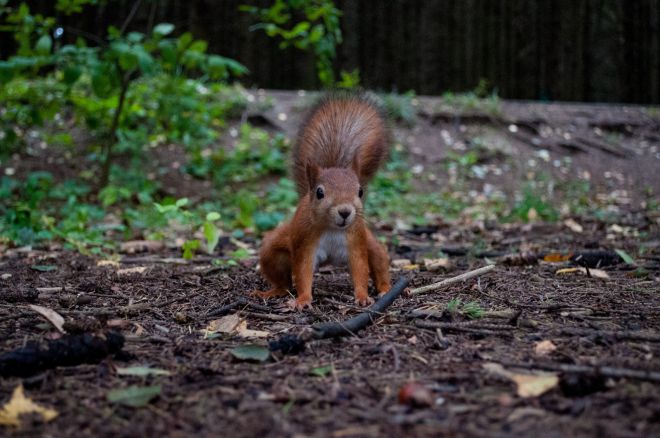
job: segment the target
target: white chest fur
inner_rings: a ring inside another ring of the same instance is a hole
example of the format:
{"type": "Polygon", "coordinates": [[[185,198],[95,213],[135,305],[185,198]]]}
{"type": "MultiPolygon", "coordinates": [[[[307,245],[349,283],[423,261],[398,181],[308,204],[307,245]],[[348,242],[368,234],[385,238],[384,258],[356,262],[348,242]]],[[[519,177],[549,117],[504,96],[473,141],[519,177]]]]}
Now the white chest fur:
{"type": "Polygon", "coordinates": [[[314,259],[314,271],[320,266],[327,264],[331,264],[335,266],[343,266],[348,264],[348,251],[346,233],[342,231],[328,231],[322,235],[317,246],[314,259]]]}

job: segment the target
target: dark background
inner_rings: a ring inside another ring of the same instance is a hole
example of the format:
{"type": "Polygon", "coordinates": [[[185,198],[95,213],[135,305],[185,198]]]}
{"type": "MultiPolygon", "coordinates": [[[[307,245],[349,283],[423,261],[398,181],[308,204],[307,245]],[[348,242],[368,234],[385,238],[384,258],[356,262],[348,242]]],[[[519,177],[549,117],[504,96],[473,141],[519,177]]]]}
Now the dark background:
{"type": "MultiPolygon", "coordinates": [[[[419,94],[440,94],[446,91],[463,91],[472,89],[484,78],[503,98],[521,99],[660,103],[660,0],[339,0],[335,2],[343,12],[342,23],[344,42],[338,49],[336,70],[359,68],[363,86],[380,90],[415,91],[419,94]]],[[[176,24],[178,31],[189,30],[197,37],[209,40],[209,51],[234,58],[245,64],[251,72],[245,83],[267,88],[297,89],[319,87],[311,56],[295,49],[279,50],[277,43],[259,31],[249,32],[253,18],[237,9],[242,4],[268,5],[268,1],[228,0],[142,0],[129,28],[145,31],[151,24],[165,21],[176,24]]],[[[61,17],[69,39],[76,33],[104,34],[108,24],[122,25],[136,1],[108,0],[73,17],[61,17]]],[[[28,1],[34,10],[55,14],[50,0],[28,1]]],[[[11,40],[3,35],[2,50],[5,56],[11,48],[11,40]]]]}

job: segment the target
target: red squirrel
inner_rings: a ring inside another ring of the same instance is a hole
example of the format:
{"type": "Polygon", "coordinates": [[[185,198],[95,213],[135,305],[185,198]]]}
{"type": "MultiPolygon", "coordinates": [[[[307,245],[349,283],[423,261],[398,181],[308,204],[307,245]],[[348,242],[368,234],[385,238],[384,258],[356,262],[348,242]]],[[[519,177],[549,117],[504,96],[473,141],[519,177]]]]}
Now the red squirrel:
{"type": "Polygon", "coordinates": [[[265,235],[260,252],[260,267],[262,275],[271,283],[272,288],[266,292],[256,291],[255,295],[264,298],[288,295],[288,291],[295,282],[297,298],[289,304],[298,310],[311,307],[313,274],[321,265],[349,266],[354,288],[355,302],[362,307],[371,304],[375,301],[367,295],[370,276],[380,297],[390,290],[389,255],[368,228],[363,215],[363,203],[367,184],[373,177],[389,153],[389,135],[384,119],[376,105],[364,96],[355,94],[331,94],[322,99],[312,110],[300,129],[293,151],[293,175],[299,196],[297,208],[293,218],[265,235]]]}

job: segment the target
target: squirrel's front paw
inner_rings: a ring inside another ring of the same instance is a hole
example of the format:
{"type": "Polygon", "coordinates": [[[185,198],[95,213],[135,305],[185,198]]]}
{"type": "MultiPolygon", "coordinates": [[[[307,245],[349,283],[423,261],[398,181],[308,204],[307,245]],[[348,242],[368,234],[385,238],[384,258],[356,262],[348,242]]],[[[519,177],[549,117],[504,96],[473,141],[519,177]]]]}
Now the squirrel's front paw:
{"type": "Polygon", "coordinates": [[[301,311],[307,308],[308,309],[312,309],[311,298],[302,298],[302,299],[299,297],[294,300],[290,300],[287,302],[288,306],[295,310],[301,311]]]}
{"type": "Polygon", "coordinates": [[[355,299],[355,303],[360,306],[365,307],[370,305],[374,303],[374,299],[368,296],[363,296],[365,297],[356,297],[355,299]]]}

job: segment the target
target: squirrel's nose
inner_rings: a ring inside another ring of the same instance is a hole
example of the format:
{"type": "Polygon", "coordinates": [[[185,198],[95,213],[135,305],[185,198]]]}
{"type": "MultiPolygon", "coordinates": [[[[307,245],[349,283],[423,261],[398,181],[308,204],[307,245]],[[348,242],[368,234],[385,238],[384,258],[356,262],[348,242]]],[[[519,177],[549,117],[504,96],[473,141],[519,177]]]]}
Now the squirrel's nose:
{"type": "Polygon", "coordinates": [[[338,210],[339,215],[344,219],[347,219],[351,214],[352,213],[351,210],[347,209],[340,209],[342,210],[338,210]]]}

